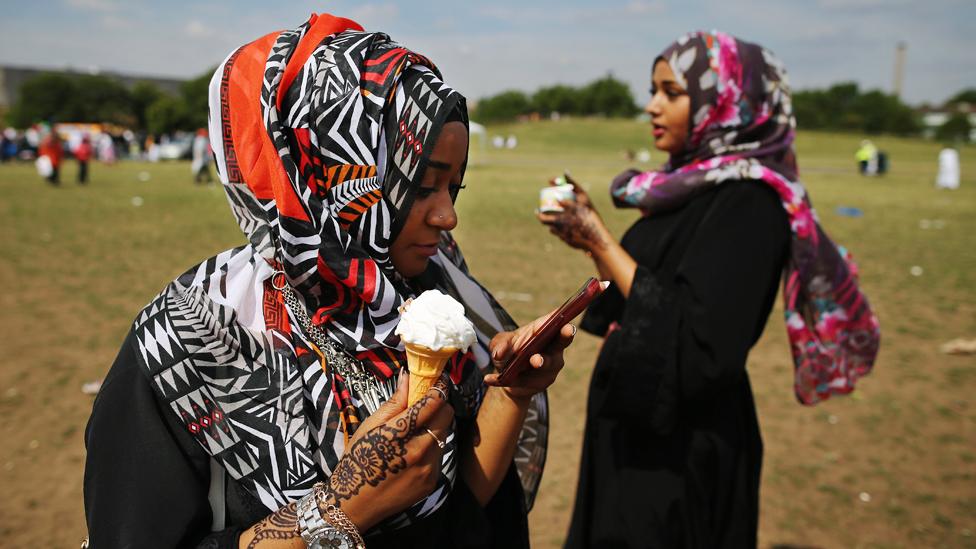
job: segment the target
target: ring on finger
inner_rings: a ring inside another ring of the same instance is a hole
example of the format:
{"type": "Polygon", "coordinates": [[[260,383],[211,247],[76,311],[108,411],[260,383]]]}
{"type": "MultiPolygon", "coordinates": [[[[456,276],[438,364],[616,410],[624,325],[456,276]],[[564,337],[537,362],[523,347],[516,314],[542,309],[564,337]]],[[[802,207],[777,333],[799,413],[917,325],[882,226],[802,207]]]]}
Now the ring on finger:
{"type": "Polygon", "coordinates": [[[444,388],[438,385],[434,385],[432,388],[441,394],[442,397],[444,401],[448,401],[448,395],[444,388]]]}
{"type": "Polygon", "coordinates": [[[425,428],[426,432],[434,439],[438,447],[438,448],[443,449],[445,448],[445,442],[440,439],[431,429],[427,428],[425,428]]]}

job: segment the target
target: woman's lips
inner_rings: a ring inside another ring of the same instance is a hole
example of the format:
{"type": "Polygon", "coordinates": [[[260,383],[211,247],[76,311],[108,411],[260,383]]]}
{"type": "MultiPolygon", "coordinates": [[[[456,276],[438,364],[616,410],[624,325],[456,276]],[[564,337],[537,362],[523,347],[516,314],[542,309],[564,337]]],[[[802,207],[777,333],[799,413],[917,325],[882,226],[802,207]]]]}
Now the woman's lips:
{"type": "Polygon", "coordinates": [[[426,256],[431,257],[437,254],[438,248],[438,244],[415,244],[414,247],[420,254],[426,256]]]}
{"type": "Polygon", "coordinates": [[[662,126],[656,125],[653,125],[653,135],[655,138],[659,138],[663,136],[665,132],[665,128],[662,126]]]}

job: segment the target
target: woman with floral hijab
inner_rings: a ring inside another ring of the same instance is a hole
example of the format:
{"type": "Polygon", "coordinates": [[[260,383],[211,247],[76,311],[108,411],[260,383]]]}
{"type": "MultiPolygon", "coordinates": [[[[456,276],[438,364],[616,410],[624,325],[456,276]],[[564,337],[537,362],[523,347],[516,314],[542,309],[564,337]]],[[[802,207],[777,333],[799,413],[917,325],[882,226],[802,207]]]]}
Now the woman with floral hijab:
{"type": "Polygon", "coordinates": [[[450,231],[459,222],[453,205],[462,186],[468,143],[465,98],[445,84],[433,62],[378,33],[369,33],[350,20],[317,14],[297,29],[272,33],[237,49],[218,67],[210,86],[210,133],[219,175],[248,244],[213,256],[172,281],[138,316],[97,398],[86,434],[85,504],[92,547],[430,547],[527,547],[527,516],[545,460],[547,423],[545,391],[563,366],[562,352],[575,331],[569,325],[511,386],[499,387],[492,363],[506,359],[535,324],[518,329],[492,296],[473,279],[450,231]],[[405,299],[434,288],[462,302],[478,341],[451,357],[445,375],[416,405],[406,406],[405,349],[395,331],[405,299]]]}
{"type": "Polygon", "coordinates": [[[669,153],[669,160],[658,172],[625,171],[610,184],[615,206],[641,209],[642,216],[617,245],[581,188],[562,214],[539,214],[555,235],[591,256],[599,273],[614,283],[588,310],[581,327],[606,338],[591,380],[580,478],[567,547],[747,547],[756,545],[762,445],[749,379],[745,369],[748,352],[761,335],[782,273],[786,324],[795,365],[794,393],[806,405],[853,390],[855,380],[871,370],[879,345],[878,324],[856,282],[856,267],[822,230],[799,178],[793,148],[795,124],[785,72],[780,62],[765,48],[718,32],[696,32],[679,39],[657,57],[652,68],[652,98],[645,111],[651,116],[655,146],[669,153]]]}

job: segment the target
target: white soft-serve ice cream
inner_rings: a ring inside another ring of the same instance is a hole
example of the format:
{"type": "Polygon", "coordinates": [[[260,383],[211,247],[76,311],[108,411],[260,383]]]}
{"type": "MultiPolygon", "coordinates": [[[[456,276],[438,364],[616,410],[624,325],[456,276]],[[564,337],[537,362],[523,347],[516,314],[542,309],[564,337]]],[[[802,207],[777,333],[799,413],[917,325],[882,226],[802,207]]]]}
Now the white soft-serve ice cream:
{"type": "Polygon", "coordinates": [[[394,333],[400,336],[406,347],[410,375],[408,404],[411,405],[421,398],[439,378],[448,359],[459,350],[467,350],[477,341],[473,325],[464,315],[464,307],[453,298],[436,290],[428,290],[402,306],[400,322],[394,333]]]}
{"type": "Polygon", "coordinates": [[[465,316],[463,305],[450,296],[435,290],[429,290],[404,305],[399,324],[395,332],[404,342],[423,346],[433,350],[448,348],[467,350],[477,340],[473,325],[465,316]]]}

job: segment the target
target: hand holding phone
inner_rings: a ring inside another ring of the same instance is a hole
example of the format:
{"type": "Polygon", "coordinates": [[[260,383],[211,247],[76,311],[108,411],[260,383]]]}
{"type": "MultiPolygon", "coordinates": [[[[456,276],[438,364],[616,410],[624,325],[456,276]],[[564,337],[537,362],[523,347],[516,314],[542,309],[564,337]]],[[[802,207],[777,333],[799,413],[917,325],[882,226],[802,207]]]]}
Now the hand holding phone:
{"type": "Polygon", "coordinates": [[[509,386],[521,372],[530,367],[529,360],[533,355],[538,354],[545,350],[558,334],[562,327],[578,315],[608,286],[609,282],[601,282],[592,277],[587,280],[576,294],[569,299],[558,309],[539,327],[535,330],[531,336],[516,349],[504,366],[499,369],[499,384],[503,386],[509,386]]]}

